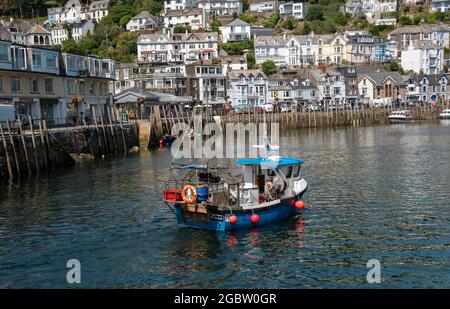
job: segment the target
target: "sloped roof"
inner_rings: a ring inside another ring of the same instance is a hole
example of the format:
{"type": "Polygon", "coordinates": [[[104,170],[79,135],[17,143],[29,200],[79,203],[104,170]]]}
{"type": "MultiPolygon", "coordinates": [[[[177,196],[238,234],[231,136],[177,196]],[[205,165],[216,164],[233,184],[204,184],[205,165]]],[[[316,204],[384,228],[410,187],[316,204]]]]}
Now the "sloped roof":
{"type": "Polygon", "coordinates": [[[89,6],[89,8],[91,11],[94,10],[104,9],[108,8],[110,0],[99,0],[101,1],[96,1],[92,2],[89,6]]]}
{"type": "Polygon", "coordinates": [[[408,82],[411,78],[414,83],[418,83],[424,79],[422,78],[427,78],[428,80],[428,85],[439,85],[442,78],[443,77],[447,78],[447,80],[450,80],[450,74],[448,73],[444,73],[440,74],[415,74],[407,78],[408,82]]]}
{"type": "Polygon", "coordinates": [[[132,87],[121,92],[115,95],[114,98],[115,103],[125,103],[136,102],[140,98],[144,98],[147,103],[154,104],[160,104],[183,103],[188,103],[192,102],[192,97],[181,96],[177,96],[170,94],[151,91],[137,87],[132,87]]]}
{"type": "Polygon", "coordinates": [[[286,41],[283,36],[256,36],[254,40],[254,45],[257,46],[284,46],[286,43],[286,41]]]}
{"type": "Polygon", "coordinates": [[[400,74],[399,72],[378,72],[374,73],[368,73],[364,75],[366,77],[373,81],[376,85],[381,85],[389,78],[393,80],[396,84],[400,85],[404,85],[406,84],[403,78],[400,74]]]}
{"type": "Polygon", "coordinates": [[[193,40],[197,39],[200,41],[214,42],[218,42],[218,33],[214,32],[198,32],[194,33],[174,33],[170,35],[161,33],[141,34],[138,38],[138,43],[159,42],[170,43],[181,42],[189,40],[193,40]],[[175,37],[180,38],[175,40],[175,37]]]}
{"type": "Polygon", "coordinates": [[[165,17],[181,16],[192,15],[202,15],[203,13],[203,9],[199,8],[185,8],[187,9],[177,10],[170,10],[165,13],[165,17]]]}
{"type": "Polygon", "coordinates": [[[151,17],[151,14],[147,11],[142,11],[132,18],[132,20],[142,19],[146,19],[151,17]]]}
{"type": "Polygon", "coordinates": [[[430,32],[438,31],[443,32],[450,32],[450,25],[439,23],[441,24],[426,24],[415,26],[408,26],[400,27],[391,32],[390,35],[393,35],[406,33],[413,34],[415,33],[430,32]]]}
{"type": "Polygon", "coordinates": [[[262,75],[266,80],[267,78],[267,77],[262,70],[256,69],[249,69],[247,70],[236,70],[229,72],[228,73],[228,77],[231,79],[239,79],[242,74],[245,78],[247,78],[251,75],[255,76],[262,75]]]}
{"type": "Polygon", "coordinates": [[[40,25],[38,24],[36,24],[30,28],[26,33],[27,34],[51,34],[50,32],[40,25]]]}
{"type": "Polygon", "coordinates": [[[251,25],[238,18],[237,18],[235,19],[229,23],[224,26],[249,26],[251,25]]]}

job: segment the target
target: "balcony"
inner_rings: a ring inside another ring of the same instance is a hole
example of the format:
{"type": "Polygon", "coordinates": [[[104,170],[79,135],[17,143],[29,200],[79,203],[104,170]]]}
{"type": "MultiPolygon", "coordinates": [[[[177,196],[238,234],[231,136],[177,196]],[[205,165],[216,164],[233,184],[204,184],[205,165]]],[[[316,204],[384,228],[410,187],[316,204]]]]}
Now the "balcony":
{"type": "Polygon", "coordinates": [[[243,41],[249,39],[249,37],[248,33],[243,32],[241,33],[230,33],[229,36],[228,41],[230,42],[243,41]]]}

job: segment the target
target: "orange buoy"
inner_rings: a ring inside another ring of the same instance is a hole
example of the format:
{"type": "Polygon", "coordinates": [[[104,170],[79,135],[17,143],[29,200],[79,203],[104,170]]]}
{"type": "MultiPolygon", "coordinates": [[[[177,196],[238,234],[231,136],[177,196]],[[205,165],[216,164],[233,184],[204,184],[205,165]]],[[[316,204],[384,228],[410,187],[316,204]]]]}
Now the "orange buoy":
{"type": "Polygon", "coordinates": [[[182,189],[181,194],[183,201],[187,204],[192,204],[196,202],[197,200],[197,192],[194,186],[190,185],[187,185],[182,189]]]}
{"type": "Polygon", "coordinates": [[[252,216],[250,218],[251,222],[255,224],[259,221],[259,215],[257,214],[252,214],[252,216]]]}
{"type": "Polygon", "coordinates": [[[298,201],[296,201],[295,204],[296,209],[303,209],[305,204],[304,201],[300,200],[298,201]]]}
{"type": "Polygon", "coordinates": [[[237,221],[237,217],[234,215],[233,215],[229,217],[229,221],[231,224],[235,224],[237,221]]]}

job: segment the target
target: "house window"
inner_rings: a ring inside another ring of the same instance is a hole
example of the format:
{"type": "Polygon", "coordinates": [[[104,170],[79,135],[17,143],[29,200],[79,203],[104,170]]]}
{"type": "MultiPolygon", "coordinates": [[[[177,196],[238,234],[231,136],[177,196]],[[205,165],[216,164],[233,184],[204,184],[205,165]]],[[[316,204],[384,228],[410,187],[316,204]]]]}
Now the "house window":
{"type": "Polygon", "coordinates": [[[427,90],[427,86],[422,86],[422,92],[426,92],[427,90]]]}
{"type": "Polygon", "coordinates": [[[79,82],[79,94],[84,94],[84,90],[85,82],[81,80],[79,82]]]}
{"type": "Polygon", "coordinates": [[[90,82],[92,83],[89,83],[89,94],[95,94],[95,87],[94,82],[90,82]]]}
{"type": "Polygon", "coordinates": [[[441,91],[444,92],[446,91],[446,85],[441,85],[441,91]]]}
{"type": "Polygon", "coordinates": [[[32,56],[32,60],[33,66],[40,66],[42,65],[41,58],[41,54],[39,53],[33,53],[32,56]]]}
{"type": "Polygon", "coordinates": [[[74,81],[70,79],[71,80],[67,80],[67,91],[69,95],[73,95],[74,93],[74,81]]]}
{"type": "Polygon", "coordinates": [[[0,61],[8,61],[8,51],[7,44],[0,44],[0,61]]]}
{"type": "Polygon", "coordinates": [[[11,77],[11,91],[14,92],[20,92],[20,77],[11,77]]]}
{"type": "Polygon", "coordinates": [[[1,76],[0,79],[0,92],[3,92],[3,84],[1,76]]]}
{"type": "Polygon", "coordinates": [[[37,77],[30,77],[30,92],[33,93],[38,93],[38,81],[37,77]]]}
{"type": "Polygon", "coordinates": [[[46,79],[45,82],[45,89],[46,93],[53,93],[53,79],[46,79]]]}

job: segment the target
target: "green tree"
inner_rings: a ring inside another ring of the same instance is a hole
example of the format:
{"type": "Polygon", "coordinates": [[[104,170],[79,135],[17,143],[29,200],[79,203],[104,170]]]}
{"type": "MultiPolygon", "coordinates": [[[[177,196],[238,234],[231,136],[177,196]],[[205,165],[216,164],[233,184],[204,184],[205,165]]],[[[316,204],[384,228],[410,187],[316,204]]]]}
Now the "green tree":
{"type": "Polygon", "coordinates": [[[175,26],[173,30],[175,34],[176,33],[185,33],[186,31],[190,33],[192,32],[191,26],[189,25],[183,25],[179,24],[175,26]]]}
{"type": "Polygon", "coordinates": [[[242,42],[229,42],[222,45],[222,48],[230,55],[243,55],[245,50],[254,50],[253,40],[246,40],[242,42]]]}
{"type": "Polygon", "coordinates": [[[215,32],[219,33],[220,31],[219,27],[221,26],[221,22],[217,19],[214,19],[211,23],[211,28],[213,32],[215,32]]]}
{"type": "Polygon", "coordinates": [[[322,8],[319,6],[311,6],[307,11],[306,20],[311,21],[318,20],[323,21],[324,17],[324,14],[322,8]]]}
{"type": "Polygon", "coordinates": [[[413,23],[411,19],[407,16],[401,16],[399,19],[399,24],[402,25],[412,25],[413,23]]]}
{"type": "Polygon", "coordinates": [[[132,19],[132,16],[128,15],[121,17],[120,22],[119,20],[119,25],[123,27],[127,25],[126,24],[132,19]]]}
{"type": "Polygon", "coordinates": [[[284,29],[294,30],[297,25],[297,21],[293,16],[289,16],[282,24],[281,27],[284,29]]]}
{"type": "Polygon", "coordinates": [[[274,74],[277,72],[277,68],[273,60],[266,60],[266,61],[262,63],[262,68],[264,72],[267,76],[274,74]]]}
{"type": "Polygon", "coordinates": [[[244,21],[250,24],[252,24],[256,22],[256,17],[251,15],[247,13],[242,13],[244,14],[241,14],[239,18],[244,21]]]}
{"type": "Polygon", "coordinates": [[[275,28],[280,18],[280,15],[277,11],[270,16],[270,18],[265,21],[264,20],[263,26],[266,28],[275,28]]]}

